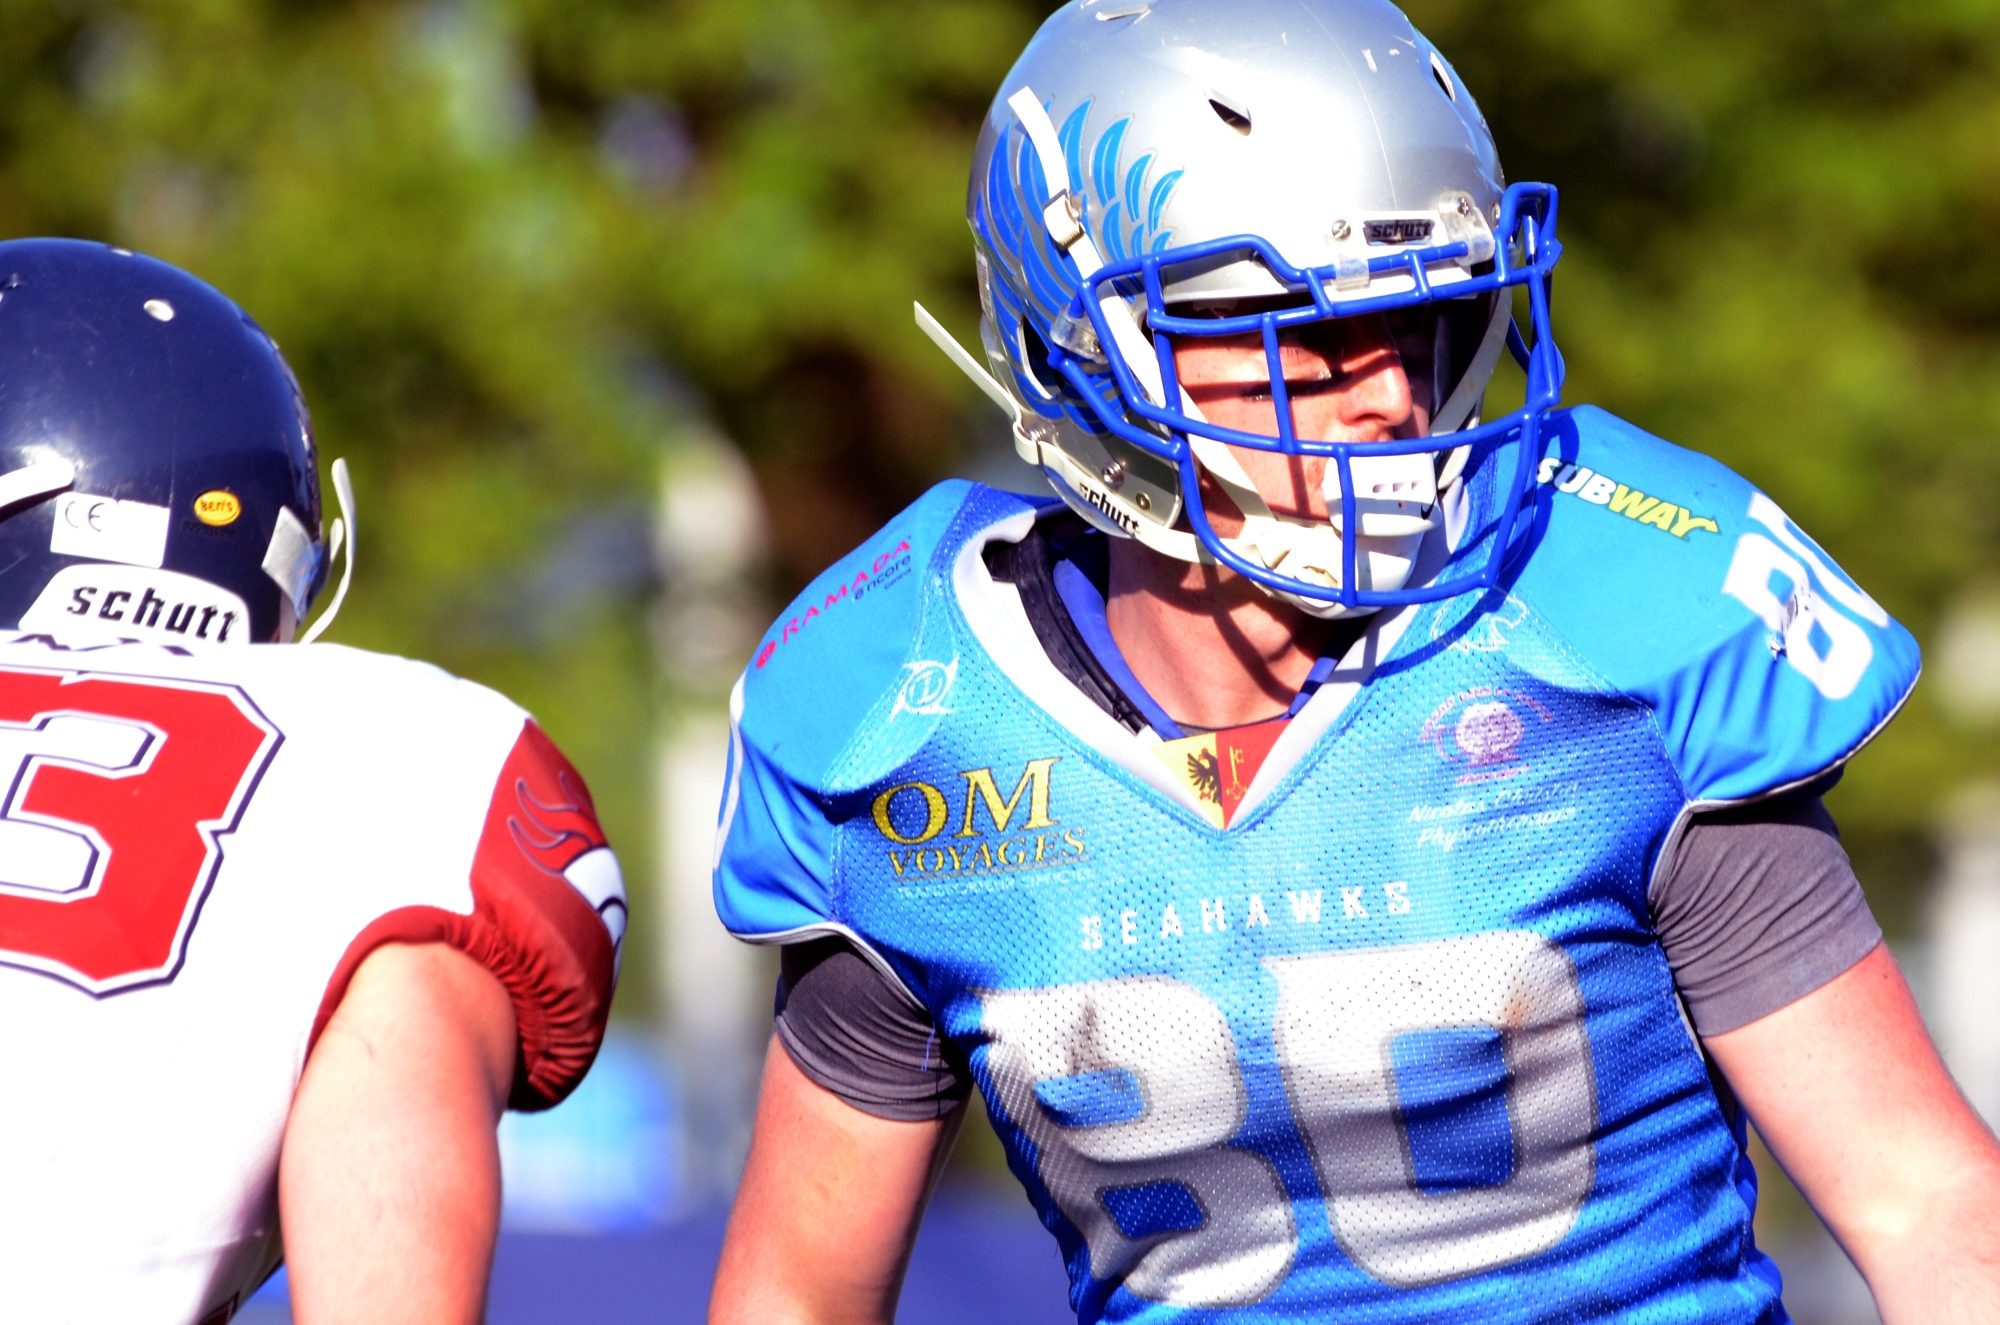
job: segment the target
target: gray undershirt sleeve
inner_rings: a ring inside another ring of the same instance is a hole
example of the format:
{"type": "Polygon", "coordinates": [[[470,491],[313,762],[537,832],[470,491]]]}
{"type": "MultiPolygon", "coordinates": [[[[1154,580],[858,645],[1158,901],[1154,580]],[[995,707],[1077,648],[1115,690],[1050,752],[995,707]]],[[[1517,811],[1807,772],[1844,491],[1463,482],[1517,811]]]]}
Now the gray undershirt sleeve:
{"type": "Polygon", "coordinates": [[[1771,801],[1693,816],[1656,871],[1648,897],[1657,933],[1696,1031],[1704,1037],[1736,1029],[1793,1003],[1846,971],[1881,943],[1882,936],[1839,840],[1835,824],[1818,797],[1771,801]]]}
{"type": "Polygon", "coordinates": [[[788,946],[782,951],[775,1031],[787,1053],[806,1076],[854,1107],[871,1115],[899,1121],[927,1121],[951,1114],[970,1094],[970,1073],[945,1048],[929,1017],[899,986],[844,939],[831,937],[788,946]]]}

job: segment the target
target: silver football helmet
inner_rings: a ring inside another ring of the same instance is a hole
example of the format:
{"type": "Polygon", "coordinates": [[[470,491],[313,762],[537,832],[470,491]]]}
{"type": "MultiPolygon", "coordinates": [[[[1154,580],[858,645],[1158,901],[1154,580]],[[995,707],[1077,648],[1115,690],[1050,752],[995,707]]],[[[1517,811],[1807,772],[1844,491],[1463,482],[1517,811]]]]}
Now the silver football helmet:
{"type": "Polygon", "coordinates": [[[1086,520],[1178,559],[1221,562],[1317,617],[1340,616],[1492,585],[1518,536],[1542,415],[1558,401],[1563,367],[1547,324],[1547,281],[1558,256],[1553,187],[1505,184],[1487,123],[1445,58],[1387,0],[1079,0],[1050,17],[1025,50],[994,101],[975,153],[968,199],[983,310],[981,366],[919,309],[918,322],[1013,417],[1016,447],[1086,520]],[[1279,360],[1279,340],[1314,322],[1387,313],[1413,392],[1429,419],[1428,436],[1382,443],[1297,436],[1279,360]],[[1275,402],[1276,432],[1250,433],[1210,423],[1179,383],[1175,339],[1260,334],[1275,402]],[[1416,549],[1469,463],[1513,460],[1501,483],[1500,538],[1475,573],[1407,590],[1416,549]],[[1226,444],[1327,458],[1323,488],[1331,519],[1311,524],[1275,516],[1226,444]],[[1481,401],[1501,351],[1510,345],[1530,374],[1527,406],[1506,418],[1481,424],[1481,401]],[[1203,470],[1246,517],[1240,535],[1220,537],[1202,504],[1203,470]],[[1512,327],[1512,287],[1529,289],[1533,346],[1512,327]]]}

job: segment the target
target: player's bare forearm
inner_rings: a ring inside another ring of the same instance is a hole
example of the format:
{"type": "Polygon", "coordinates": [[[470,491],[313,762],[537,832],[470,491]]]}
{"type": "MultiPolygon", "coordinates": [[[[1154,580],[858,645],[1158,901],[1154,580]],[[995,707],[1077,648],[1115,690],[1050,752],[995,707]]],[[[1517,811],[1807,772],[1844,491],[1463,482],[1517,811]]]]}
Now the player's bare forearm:
{"type": "Polygon", "coordinates": [[[1938,1057],[1898,968],[1884,945],[1834,981],[1786,1009],[1706,1042],[1769,1146],[1866,1276],[1887,1325],[2000,1322],[2000,1145],[1967,1104],[1938,1057]]]}
{"type": "Polygon", "coordinates": [[[495,977],[456,950],[433,945],[385,945],[363,962],[311,1056],[292,1107],[281,1157],[280,1200],[295,1320],[303,1325],[474,1325],[481,1319],[499,1216],[500,1178],[495,1128],[510,1089],[516,1054],[516,1026],[508,995],[495,977]]]}
{"type": "Polygon", "coordinates": [[[925,1202],[964,1113],[933,1122],[886,1121],[855,1109],[804,1076],[774,1037],[768,1052],[751,1150],[729,1223],[710,1304],[709,1325],[890,1325],[925,1202]]]}

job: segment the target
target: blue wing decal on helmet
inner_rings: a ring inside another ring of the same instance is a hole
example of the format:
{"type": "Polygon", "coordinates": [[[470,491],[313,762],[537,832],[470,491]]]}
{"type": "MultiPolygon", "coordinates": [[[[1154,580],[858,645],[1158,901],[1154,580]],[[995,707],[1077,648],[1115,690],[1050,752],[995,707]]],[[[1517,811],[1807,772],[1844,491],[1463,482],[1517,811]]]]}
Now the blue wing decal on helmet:
{"type": "Polygon", "coordinates": [[[1016,193],[1008,184],[1008,164],[1013,155],[1012,133],[1010,129],[1003,137],[989,164],[989,182],[981,201],[998,210],[985,218],[996,232],[989,238],[1001,241],[996,246],[1010,253],[1019,251],[1025,223],[1016,193]]]}
{"type": "Polygon", "coordinates": [[[1123,137],[1131,121],[1127,116],[1113,124],[1099,137],[1093,156],[1093,175],[1098,200],[1101,205],[1111,206],[1118,195],[1117,169],[1123,137]]]}
{"type": "Polygon", "coordinates": [[[1023,213],[1024,220],[1019,238],[1012,247],[1036,305],[1035,311],[1044,326],[1060,308],[1065,307],[1079,282],[1074,273],[1056,265],[1067,261],[1063,256],[1052,259],[1045,250],[1050,245],[1044,228],[1025,219],[1029,217],[1039,218],[1043,204],[1018,196],[1022,182],[1046,197],[1045,178],[1042,174],[1038,157],[1024,135],[1017,150],[1011,154],[1017,165],[1011,179],[1006,180],[1006,191],[1015,194],[1015,203],[1023,213]]]}
{"type": "MultiPolygon", "coordinates": [[[[1120,203],[1113,202],[1104,210],[1101,225],[1106,260],[1113,262],[1122,262],[1128,257],[1121,233],[1120,203]]],[[[1135,233],[1135,243],[1139,236],[1135,233]]]]}
{"type": "Polygon", "coordinates": [[[1022,347],[1020,328],[1025,323],[1047,324],[1050,309],[1066,304],[1076,283],[1075,274],[1052,269],[1041,227],[1029,218],[1039,218],[1039,208],[1022,195],[1021,180],[1032,179],[1031,187],[1040,187],[1042,178],[1032,144],[1009,128],[1003,135],[989,166],[986,196],[991,206],[979,208],[980,236],[1000,260],[1018,268],[1028,287],[1018,293],[1005,282],[995,283],[995,329],[1001,341],[1018,398],[1043,417],[1058,418],[1065,412],[1043,384],[1023,369],[1029,358],[1022,347]]]}
{"type": "MultiPolygon", "coordinates": [[[[975,231],[998,263],[1016,273],[1016,280],[993,282],[995,329],[1019,398],[1042,417],[1065,419],[1096,435],[1107,431],[1099,411],[1070,384],[1040,372],[1034,341],[1047,342],[1053,322],[1072,301],[1082,280],[1073,259],[1052,242],[1041,219],[1050,191],[1039,155],[1017,122],[1004,124],[986,167],[985,185],[971,207],[975,231]]],[[[1150,182],[1158,155],[1148,150],[1127,164],[1123,148],[1132,117],[1123,117],[1087,144],[1086,133],[1092,102],[1085,99],[1064,118],[1056,135],[1065,158],[1071,196],[1095,203],[1085,209],[1085,223],[1105,260],[1119,261],[1164,247],[1171,234],[1158,231],[1161,214],[1184,172],[1178,169],[1150,182]]],[[[1116,408],[1116,386],[1107,374],[1100,392],[1107,407],[1116,408]]],[[[1118,292],[1130,298],[1142,293],[1139,282],[1121,282],[1118,292]]]]}
{"type": "MultiPolygon", "coordinates": [[[[1024,218],[1035,217],[1041,214],[1043,203],[1050,191],[1039,157],[1024,133],[1016,144],[1010,128],[1006,145],[1009,149],[1009,157],[1015,164],[1006,182],[1010,191],[1018,193],[1023,185],[1033,196],[1032,200],[1016,199],[1024,218]]],[[[1030,232],[1024,228],[1022,235],[1024,242],[1030,232]]]]}
{"type": "Polygon", "coordinates": [[[1126,173],[1124,184],[1124,204],[1126,215],[1135,219],[1141,214],[1141,193],[1144,180],[1154,158],[1154,154],[1149,152],[1142,155],[1126,173]]]}
{"type": "MultiPolygon", "coordinates": [[[[1058,135],[1066,160],[1069,176],[1068,187],[1073,196],[1082,197],[1085,187],[1081,156],[1081,140],[1083,130],[1092,102],[1085,99],[1065,120],[1058,135]]],[[[1039,202],[1034,210],[1040,212],[1039,202]]]]}
{"type": "MultiPolygon", "coordinates": [[[[1184,175],[1185,171],[1177,169],[1162,177],[1154,186],[1148,206],[1146,228],[1150,231],[1158,232],[1162,213],[1176,185],[1184,175]]],[[[1160,251],[1168,232],[1156,234],[1152,251],[1160,251]]]]}
{"type": "MultiPolygon", "coordinates": [[[[1141,208],[1146,180],[1156,160],[1155,152],[1145,151],[1127,168],[1122,161],[1125,136],[1133,120],[1128,116],[1109,126],[1098,139],[1092,152],[1092,171],[1097,199],[1102,209],[1093,227],[1106,261],[1118,262],[1163,246],[1158,232],[1161,213],[1184,172],[1176,169],[1160,179],[1141,208]]],[[[1140,287],[1136,282],[1127,294],[1136,294],[1140,287]]]]}

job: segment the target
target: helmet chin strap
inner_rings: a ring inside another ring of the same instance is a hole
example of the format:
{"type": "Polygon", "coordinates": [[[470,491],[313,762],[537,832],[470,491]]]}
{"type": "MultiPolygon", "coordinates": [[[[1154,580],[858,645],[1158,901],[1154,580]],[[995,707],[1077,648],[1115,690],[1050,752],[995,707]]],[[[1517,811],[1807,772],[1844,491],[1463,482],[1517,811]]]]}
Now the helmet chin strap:
{"type": "Polygon", "coordinates": [[[327,608],[297,642],[303,644],[312,643],[322,635],[338,615],[350,588],[354,564],[355,545],[354,524],[354,498],[347,465],[344,458],[336,458],[331,464],[331,476],[342,513],[332,524],[328,533],[329,561],[340,554],[344,545],[346,553],[341,577],[333,599],[327,608]]]}

